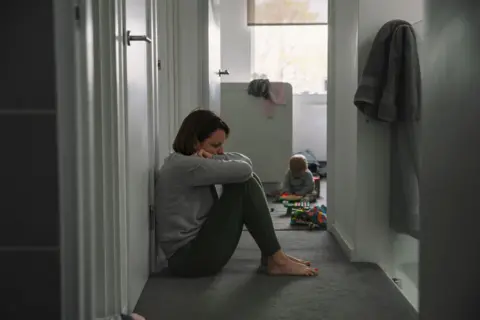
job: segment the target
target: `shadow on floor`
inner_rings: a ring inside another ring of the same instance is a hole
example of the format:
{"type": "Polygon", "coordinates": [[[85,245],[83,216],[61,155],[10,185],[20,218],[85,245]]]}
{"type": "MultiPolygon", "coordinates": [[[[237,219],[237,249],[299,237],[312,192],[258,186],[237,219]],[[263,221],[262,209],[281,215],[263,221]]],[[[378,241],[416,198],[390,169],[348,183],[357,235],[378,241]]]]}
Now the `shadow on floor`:
{"type": "Polygon", "coordinates": [[[331,320],[335,319],[348,320],[404,320],[417,319],[416,313],[406,300],[377,266],[372,264],[350,264],[340,250],[336,242],[328,232],[289,231],[277,232],[283,246],[288,253],[299,258],[308,258],[315,266],[320,268],[320,276],[312,278],[270,277],[256,273],[260,256],[258,249],[249,234],[245,232],[238,249],[231,261],[222,273],[215,277],[196,279],[180,279],[163,276],[149,279],[138,303],[135,311],[150,320],[217,320],[236,319],[240,320],[299,319],[331,320]]]}

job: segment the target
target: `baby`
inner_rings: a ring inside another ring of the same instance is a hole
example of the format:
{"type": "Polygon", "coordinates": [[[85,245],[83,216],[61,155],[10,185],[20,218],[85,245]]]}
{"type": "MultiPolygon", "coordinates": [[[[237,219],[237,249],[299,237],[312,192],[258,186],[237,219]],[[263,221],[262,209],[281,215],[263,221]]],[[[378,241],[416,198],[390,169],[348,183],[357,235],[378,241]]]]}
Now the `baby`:
{"type": "Polygon", "coordinates": [[[303,196],[303,197],[312,195],[314,190],[314,182],[313,175],[309,169],[308,171],[308,166],[306,158],[302,155],[295,155],[290,158],[289,169],[286,174],[284,179],[283,188],[282,192],[294,195],[303,196]]]}

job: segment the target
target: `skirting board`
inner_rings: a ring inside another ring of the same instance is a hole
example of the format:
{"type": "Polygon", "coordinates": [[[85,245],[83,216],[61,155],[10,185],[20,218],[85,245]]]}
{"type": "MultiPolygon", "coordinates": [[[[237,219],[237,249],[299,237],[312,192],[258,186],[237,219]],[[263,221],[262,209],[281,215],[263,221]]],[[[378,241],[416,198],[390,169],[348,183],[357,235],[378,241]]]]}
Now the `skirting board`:
{"type": "MultiPolygon", "coordinates": [[[[400,285],[396,284],[395,286],[418,313],[418,288],[411,282],[407,276],[405,276],[403,271],[396,270],[394,275],[389,274],[386,269],[380,266],[380,267],[388,278],[392,280],[392,277],[398,278],[402,281],[400,285]]],[[[328,226],[328,230],[335,238],[339,244],[342,250],[351,262],[354,258],[354,247],[351,243],[343,233],[341,227],[339,227],[338,223],[334,223],[328,226]]]]}
{"type": "Polygon", "coordinates": [[[395,277],[401,281],[400,284],[396,284],[397,288],[408,301],[417,312],[419,311],[419,294],[418,285],[413,282],[405,273],[405,271],[400,269],[395,269],[395,277]]]}
{"type": "Polygon", "coordinates": [[[352,257],[354,249],[353,245],[344,237],[337,223],[334,223],[328,227],[328,229],[335,238],[339,244],[343,252],[345,253],[349,260],[352,260],[352,257]]]}

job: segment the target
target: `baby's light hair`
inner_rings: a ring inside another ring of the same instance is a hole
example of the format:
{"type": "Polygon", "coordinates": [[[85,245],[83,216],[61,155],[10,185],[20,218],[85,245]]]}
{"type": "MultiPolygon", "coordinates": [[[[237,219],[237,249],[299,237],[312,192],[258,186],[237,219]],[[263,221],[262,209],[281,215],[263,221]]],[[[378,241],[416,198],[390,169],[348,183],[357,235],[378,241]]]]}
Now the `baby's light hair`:
{"type": "Polygon", "coordinates": [[[294,176],[300,175],[308,169],[308,165],[306,157],[302,155],[295,155],[290,158],[289,167],[289,168],[291,172],[294,176]]]}

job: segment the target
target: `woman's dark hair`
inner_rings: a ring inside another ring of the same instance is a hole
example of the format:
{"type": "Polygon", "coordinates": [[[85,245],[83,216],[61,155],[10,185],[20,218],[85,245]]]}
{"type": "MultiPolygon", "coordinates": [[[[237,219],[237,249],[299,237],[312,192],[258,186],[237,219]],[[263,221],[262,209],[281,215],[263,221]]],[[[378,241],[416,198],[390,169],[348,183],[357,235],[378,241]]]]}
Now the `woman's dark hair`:
{"type": "Polygon", "coordinates": [[[216,131],[219,130],[223,130],[228,138],[230,130],[227,124],[218,116],[212,111],[201,109],[196,109],[189,114],[183,121],[173,143],[173,151],[186,155],[191,155],[195,153],[195,145],[204,141],[216,131]]]}

